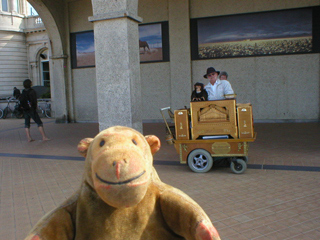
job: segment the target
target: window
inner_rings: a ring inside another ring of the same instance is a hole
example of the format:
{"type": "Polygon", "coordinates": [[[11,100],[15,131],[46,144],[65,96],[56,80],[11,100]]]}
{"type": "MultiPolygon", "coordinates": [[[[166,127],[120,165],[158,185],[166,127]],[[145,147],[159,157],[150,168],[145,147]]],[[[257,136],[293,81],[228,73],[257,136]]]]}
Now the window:
{"type": "Polygon", "coordinates": [[[49,67],[49,63],[48,61],[46,62],[42,62],[42,74],[43,86],[50,87],[50,74],[49,67]]]}
{"type": "Polygon", "coordinates": [[[2,11],[8,11],[8,0],[2,0],[2,11]]]}
{"type": "Polygon", "coordinates": [[[38,16],[38,13],[37,12],[29,2],[27,2],[28,10],[27,12],[28,16],[38,16]]]}
{"type": "Polygon", "coordinates": [[[51,88],[50,87],[50,71],[49,62],[48,51],[46,50],[39,55],[40,57],[40,65],[41,77],[41,81],[43,86],[51,88]]]}
{"type": "Polygon", "coordinates": [[[16,6],[15,4],[16,9],[13,10],[16,11],[18,14],[20,11],[20,1],[18,0],[16,0],[16,6]]]}

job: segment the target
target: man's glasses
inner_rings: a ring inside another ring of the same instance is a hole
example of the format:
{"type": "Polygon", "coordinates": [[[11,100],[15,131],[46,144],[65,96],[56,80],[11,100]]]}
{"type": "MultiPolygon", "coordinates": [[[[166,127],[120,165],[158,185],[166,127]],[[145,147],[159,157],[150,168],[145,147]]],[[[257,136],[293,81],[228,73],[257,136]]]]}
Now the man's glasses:
{"type": "Polygon", "coordinates": [[[216,75],[214,74],[216,73],[214,73],[207,74],[208,77],[216,75]]]}

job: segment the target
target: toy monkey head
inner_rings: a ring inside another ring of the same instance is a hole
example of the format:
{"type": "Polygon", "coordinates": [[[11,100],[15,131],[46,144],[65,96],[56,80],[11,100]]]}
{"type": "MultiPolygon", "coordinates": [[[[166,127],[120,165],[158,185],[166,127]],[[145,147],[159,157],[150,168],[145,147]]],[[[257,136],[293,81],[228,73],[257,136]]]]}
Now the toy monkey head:
{"type": "Polygon", "coordinates": [[[196,82],[198,83],[194,84],[194,91],[195,89],[197,93],[198,91],[198,93],[204,90],[204,84],[202,83],[196,82]]]}
{"type": "Polygon", "coordinates": [[[88,138],[81,140],[78,146],[78,150],[82,156],[86,157],[85,166],[86,166],[85,179],[88,184],[94,189],[102,200],[109,205],[117,208],[134,206],[138,204],[144,197],[147,191],[149,184],[152,180],[153,176],[153,159],[152,155],[160,149],[160,141],[156,136],[152,135],[144,136],[136,130],[127,127],[119,126],[114,126],[101,132],[94,138],[88,138]]]}

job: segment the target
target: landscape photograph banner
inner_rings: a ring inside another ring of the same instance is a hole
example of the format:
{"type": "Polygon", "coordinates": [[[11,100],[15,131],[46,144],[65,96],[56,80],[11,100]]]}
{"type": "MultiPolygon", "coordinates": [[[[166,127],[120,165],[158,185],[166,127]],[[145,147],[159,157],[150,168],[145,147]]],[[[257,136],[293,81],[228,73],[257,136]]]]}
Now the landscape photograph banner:
{"type": "Polygon", "coordinates": [[[301,9],[295,9],[255,13],[232,15],[206,18],[192,19],[191,24],[192,59],[202,59],[223,58],[238,57],[259,56],[274,55],[289,54],[310,53],[314,52],[313,9],[311,8],[305,8],[301,9]]]}
{"type": "Polygon", "coordinates": [[[152,62],[156,62],[169,61],[169,50],[168,26],[168,22],[162,22],[158,23],[144,24],[139,25],[139,47],[140,61],[141,63],[152,62]]]}
{"type": "Polygon", "coordinates": [[[95,66],[95,52],[94,39],[94,35],[93,31],[84,31],[86,32],[71,33],[71,48],[72,64],[72,68],[76,68],[93,67],[95,66]]]}

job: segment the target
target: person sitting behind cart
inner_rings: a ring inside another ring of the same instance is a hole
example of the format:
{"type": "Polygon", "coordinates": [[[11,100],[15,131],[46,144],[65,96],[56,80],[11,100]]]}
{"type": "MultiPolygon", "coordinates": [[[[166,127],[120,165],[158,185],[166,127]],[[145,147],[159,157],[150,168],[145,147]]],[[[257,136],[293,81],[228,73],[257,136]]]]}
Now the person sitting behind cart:
{"type": "Polygon", "coordinates": [[[192,103],[194,101],[207,101],[208,99],[208,94],[206,90],[204,88],[204,84],[199,82],[198,81],[195,85],[194,83],[194,91],[192,92],[191,99],[192,103]]]}
{"type": "Polygon", "coordinates": [[[222,80],[218,78],[220,71],[216,71],[214,67],[208,67],[207,72],[204,76],[204,78],[208,78],[209,82],[205,87],[206,92],[207,90],[208,95],[208,99],[209,101],[214,100],[221,100],[226,99],[227,94],[228,95],[235,95],[231,85],[229,81],[225,80],[222,80]]]}
{"type": "Polygon", "coordinates": [[[225,71],[221,71],[219,75],[219,79],[222,80],[227,80],[228,78],[228,73],[225,71]]]}

